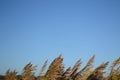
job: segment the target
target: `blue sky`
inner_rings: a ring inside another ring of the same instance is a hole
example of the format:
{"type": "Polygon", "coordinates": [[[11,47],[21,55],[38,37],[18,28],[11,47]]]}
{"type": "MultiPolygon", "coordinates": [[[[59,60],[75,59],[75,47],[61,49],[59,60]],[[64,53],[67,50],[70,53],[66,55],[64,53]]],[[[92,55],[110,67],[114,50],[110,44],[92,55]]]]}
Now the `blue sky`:
{"type": "Polygon", "coordinates": [[[83,62],[83,65],[85,65],[91,56],[96,55],[96,58],[94,64],[96,66],[106,61],[112,61],[119,57],[120,57],[120,1],[118,0],[0,0],[0,74],[4,74],[7,69],[15,69],[19,72],[23,70],[22,69],[27,63],[32,62],[34,65],[39,64],[38,70],[46,59],[48,59],[49,63],[61,53],[64,58],[64,63],[66,67],[69,66],[73,66],[73,65],[77,60],[81,58],[83,62]]]}

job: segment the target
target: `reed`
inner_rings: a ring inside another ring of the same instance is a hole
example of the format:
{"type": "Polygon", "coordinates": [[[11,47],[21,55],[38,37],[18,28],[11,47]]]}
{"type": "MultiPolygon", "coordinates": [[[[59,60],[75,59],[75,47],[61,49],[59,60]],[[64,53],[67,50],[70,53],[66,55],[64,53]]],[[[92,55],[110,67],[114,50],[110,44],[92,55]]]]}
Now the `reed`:
{"type": "Polygon", "coordinates": [[[19,76],[16,71],[17,70],[11,71],[10,69],[5,72],[7,73],[3,76],[0,76],[1,79],[0,80],[120,80],[120,57],[114,61],[113,62],[109,68],[108,66],[109,70],[108,72],[106,71],[105,70],[109,63],[110,62],[105,62],[100,65],[96,68],[92,69],[93,68],[93,64],[95,57],[95,55],[94,55],[90,58],[85,66],[81,69],[80,70],[80,65],[81,67],[82,63],[81,59],[77,61],[73,67],[69,67],[65,70],[63,63],[63,57],[60,55],[52,61],[47,70],[46,69],[48,61],[49,60],[46,60],[40,70],[40,72],[38,76],[35,76],[35,72],[37,68],[37,66],[34,66],[30,63],[27,64],[23,69],[22,73],[19,76]],[[107,76],[106,74],[107,72],[107,76]]]}

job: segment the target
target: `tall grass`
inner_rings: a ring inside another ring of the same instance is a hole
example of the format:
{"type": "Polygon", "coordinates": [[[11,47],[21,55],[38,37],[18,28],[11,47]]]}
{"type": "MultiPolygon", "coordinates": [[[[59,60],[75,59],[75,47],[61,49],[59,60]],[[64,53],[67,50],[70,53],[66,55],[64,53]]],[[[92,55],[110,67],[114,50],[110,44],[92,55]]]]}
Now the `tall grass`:
{"type": "Polygon", "coordinates": [[[68,67],[65,71],[63,63],[63,58],[61,55],[59,56],[53,60],[51,64],[49,66],[47,70],[46,69],[47,64],[48,60],[47,59],[40,70],[40,72],[38,76],[35,76],[35,72],[37,68],[37,66],[34,66],[30,63],[29,63],[23,68],[23,72],[19,75],[17,74],[16,70],[12,71],[11,70],[7,70],[5,75],[1,77],[0,77],[1,79],[0,80],[120,80],[120,57],[114,61],[113,62],[110,67],[108,67],[109,69],[108,73],[107,70],[105,73],[105,70],[109,63],[110,62],[105,62],[100,65],[97,67],[93,69],[91,68],[93,68],[93,64],[95,57],[96,56],[92,56],[88,61],[86,65],[81,69],[80,68],[80,67],[82,63],[82,61],[80,60],[77,61],[73,67],[68,67]]]}

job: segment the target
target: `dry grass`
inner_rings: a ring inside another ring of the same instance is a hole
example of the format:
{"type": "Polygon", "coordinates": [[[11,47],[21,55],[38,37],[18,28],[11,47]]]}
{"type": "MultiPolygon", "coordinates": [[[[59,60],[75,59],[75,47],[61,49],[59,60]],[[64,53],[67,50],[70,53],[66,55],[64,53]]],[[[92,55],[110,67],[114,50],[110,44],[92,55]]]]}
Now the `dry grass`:
{"type": "Polygon", "coordinates": [[[88,62],[87,62],[86,66],[81,69],[80,68],[80,67],[82,63],[82,61],[80,60],[77,61],[73,67],[70,67],[65,70],[64,67],[63,63],[63,59],[61,55],[59,56],[53,60],[49,67],[47,71],[45,70],[47,65],[48,60],[47,59],[40,70],[40,73],[36,78],[35,75],[34,76],[37,66],[34,66],[30,63],[29,63],[23,68],[23,72],[18,76],[17,72],[14,70],[15,71],[7,70],[5,76],[1,76],[0,78],[1,78],[0,80],[120,80],[120,57],[114,61],[113,62],[111,66],[109,68],[110,71],[107,72],[107,75],[105,75],[106,71],[105,73],[106,66],[107,67],[109,62],[102,63],[102,64],[93,70],[92,67],[93,69],[93,64],[95,57],[96,56],[92,56],[88,62]]]}

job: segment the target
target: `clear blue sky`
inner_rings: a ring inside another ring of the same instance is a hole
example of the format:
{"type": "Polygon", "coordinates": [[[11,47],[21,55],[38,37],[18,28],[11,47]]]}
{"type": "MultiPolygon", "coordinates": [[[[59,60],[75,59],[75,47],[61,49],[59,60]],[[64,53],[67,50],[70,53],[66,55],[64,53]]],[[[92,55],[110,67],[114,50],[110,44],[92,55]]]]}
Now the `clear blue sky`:
{"type": "Polygon", "coordinates": [[[94,65],[98,65],[105,61],[112,61],[120,56],[120,0],[31,0],[0,0],[0,74],[4,74],[7,69],[15,69],[20,72],[25,65],[29,62],[32,62],[34,65],[39,64],[38,70],[39,69],[45,60],[48,59],[49,63],[61,53],[64,58],[64,63],[66,66],[73,66],[73,65],[77,60],[81,58],[83,62],[83,65],[88,61],[91,56],[95,54],[96,56],[95,62],[94,65]]]}

